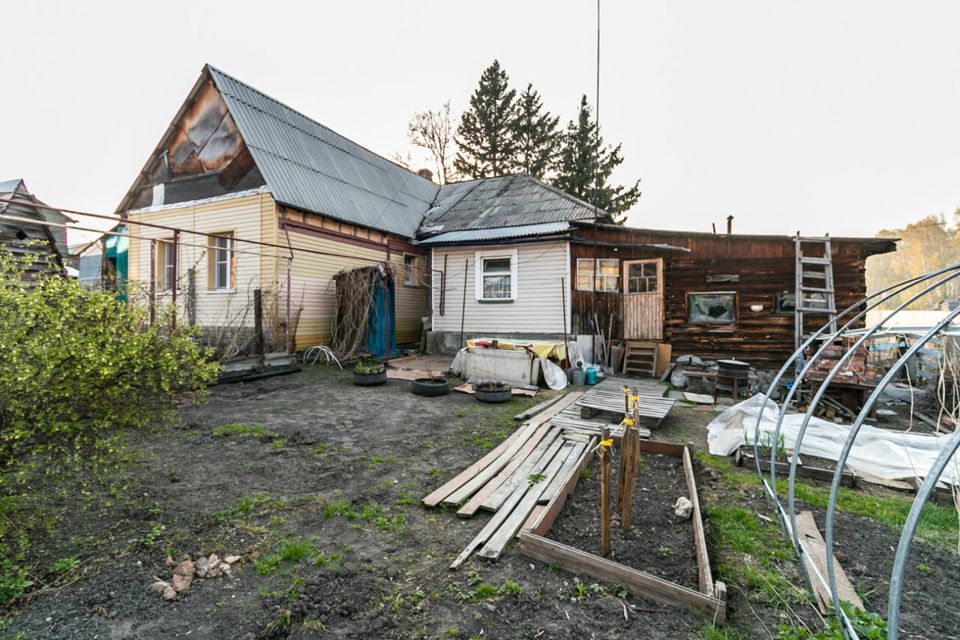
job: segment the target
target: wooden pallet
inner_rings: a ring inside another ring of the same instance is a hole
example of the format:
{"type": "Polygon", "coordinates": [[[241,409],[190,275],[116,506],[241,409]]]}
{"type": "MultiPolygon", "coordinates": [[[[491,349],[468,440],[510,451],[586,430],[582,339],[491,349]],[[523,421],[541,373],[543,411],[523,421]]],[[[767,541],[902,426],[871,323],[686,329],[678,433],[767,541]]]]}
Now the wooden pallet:
{"type": "Polygon", "coordinates": [[[623,369],[623,373],[631,373],[653,377],[656,375],[658,349],[657,344],[653,342],[627,341],[623,369]]]}

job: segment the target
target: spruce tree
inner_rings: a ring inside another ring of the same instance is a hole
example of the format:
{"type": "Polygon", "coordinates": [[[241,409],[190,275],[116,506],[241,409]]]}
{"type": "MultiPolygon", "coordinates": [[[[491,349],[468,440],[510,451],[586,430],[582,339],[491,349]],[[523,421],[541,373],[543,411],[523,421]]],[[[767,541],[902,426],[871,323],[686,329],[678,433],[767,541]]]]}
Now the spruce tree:
{"type": "Polygon", "coordinates": [[[562,190],[595,205],[611,214],[625,213],[640,198],[639,180],[631,187],[607,184],[614,169],[622,163],[621,145],[606,147],[599,133],[596,121],[591,118],[591,112],[586,96],[582,96],[578,119],[569,123],[563,137],[553,185],[562,190]]]}
{"type": "Polygon", "coordinates": [[[463,115],[457,131],[457,142],[459,149],[454,163],[456,171],[461,175],[477,178],[497,176],[511,171],[515,163],[514,129],[517,116],[516,91],[509,88],[507,75],[496,60],[481,74],[479,86],[470,98],[470,108],[463,115]]]}
{"type": "Polygon", "coordinates": [[[558,130],[559,116],[555,117],[543,109],[541,97],[530,83],[518,98],[518,116],[515,122],[514,137],[516,150],[515,161],[515,169],[541,179],[553,165],[559,149],[560,134],[558,130]]]}

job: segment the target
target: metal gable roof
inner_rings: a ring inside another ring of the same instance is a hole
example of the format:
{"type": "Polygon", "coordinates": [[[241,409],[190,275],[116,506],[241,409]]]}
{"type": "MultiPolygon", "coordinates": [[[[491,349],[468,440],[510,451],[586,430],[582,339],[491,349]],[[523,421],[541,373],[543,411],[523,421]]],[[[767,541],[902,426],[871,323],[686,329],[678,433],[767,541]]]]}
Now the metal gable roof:
{"type": "MultiPolygon", "coordinates": [[[[421,235],[476,229],[492,229],[594,219],[594,208],[589,204],[540,181],[527,174],[515,174],[503,176],[444,185],[440,190],[433,207],[427,212],[420,230],[421,235]]],[[[609,219],[609,215],[600,209],[600,219],[609,219]]]]}
{"type": "Polygon", "coordinates": [[[208,65],[209,72],[271,192],[277,202],[351,223],[412,238],[439,190],[438,185],[366,149],[244,83],[208,65]]]}

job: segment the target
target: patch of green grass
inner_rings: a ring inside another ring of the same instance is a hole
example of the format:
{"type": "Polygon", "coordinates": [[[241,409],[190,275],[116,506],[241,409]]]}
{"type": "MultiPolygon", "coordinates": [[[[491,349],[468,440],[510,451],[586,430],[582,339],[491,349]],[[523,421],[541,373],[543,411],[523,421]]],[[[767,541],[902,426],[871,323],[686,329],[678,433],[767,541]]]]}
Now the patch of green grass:
{"type": "Polygon", "coordinates": [[[434,478],[438,477],[442,474],[442,470],[441,469],[437,467],[432,467],[428,472],[429,476],[434,478]]]}
{"type": "Polygon", "coordinates": [[[792,548],[774,524],[762,521],[752,512],[738,506],[714,506],[707,509],[713,546],[721,550],[717,563],[717,575],[726,582],[750,587],[752,597],[775,607],[782,603],[805,602],[809,599],[809,592],[799,588],[783,574],[781,566],[794,558],[792,548]]]}
{"type": "Polygon", "coordinates": [[[444,632],[445,635],[450,638],[455,638],[458,634],[458,628],[456,627],[448,627],[444,632]]]}
{"type": "Polygon", "coordinates": [[[523,593],[523,587],[517,583],[507,580],[498,590],[500,594],[516,597],[523,593]]]}
{"type": "Polygon", "coordinates": [[[252,425],[244,423],[231,423],[211,428],[211,434],[216,437],[224,437],[234,435],[242,435],[258,437],[275,437],[277,434],[259,425],[252,425]]]}
{"type": "Polygon", "coordinates": [[[315,456],[324,454],[328,452],[335,452],[337,448],[333,445],[328,443],[320,443],[311,448],[310,453],[315,456]]]}
{"type": "Polygon", "coordinates": [[[153,546],[162,536],[166,528],[162,523],[158,523],[152,527],[150,531],[145,534],[139,541],[142,546],[147,547],[153,546]]]}
{"type": "Polygon", "coordinates": [[[329,519],[339,515],[345,515],[351,512],[350,502],[343,500],[338,500],[333,502],[329,503],[324,506],[324,514],[325,518],[329,519]]]}
{"type": "Polygon", "coordinates": [[[484,583],[481,583],[475,587],[472,591],[463,593],[459,597],[461,601],[477,603],[485,600],[494,598],[498,596],[499,592],[498,588],[492,585],[484,583]]]}
{"type": "Polygon", "coordinates": [[[587,466],[580,471],[580,478],[585,480],[589,479],[592,475],[591,471],[587,466]]]}
{"type": "Polygon", "coordinates": [[[718,627],[712,624],[705,624],[697,629],[697,634],[701,640],[745,640],[749,637],[743,635],[735,629],[728,627],[718,627]]]}
{"type": "Polygon", "coordinates": [[[71,556],[69,557],[59,558],[50,565],[50,572],[56,574],[61,574],[70,572],[79,566],[80,562],[78,556],[71,556]]]}
{"type": "MultiPolygon", "coordinates": [[[[294,564],[303,563],[311,563],[323,567],[333,560],[333,553],[329,556],[318,549],[314,541],[307,539],[291,539],[289,540],[282,540],[275,545],[271,553],[254,563],[257,574],[266,575],[272,574],[282,563],[294,564]]],[[[294,575],[292,586],[297,586],[298,577],[294,575]]]]}
{"type": "Polygon", "coordinates": [[[382,530],[405,534],[405,514],[399,513],[390,516],[384,513],[384,509],[379,503],[369,502],[362,506],[359,511],[353,510],[349,502],[344,499],[326,504],[324,508],[324,516],[329,519],[338,516],[343,516],[350,521],[361,520],[370,523],[382,530]]]}
{"type": "Polygon", "coordinates": [[[287,442],[286,438],[280,437],[276,437],[271,440],[271,444],[273,448],[278,449],[285,447],[287,442]]]}
{"type": "MultiPolygon", "coordinates": [[[[840,487],[837,496],[837,509],[849,514],[872,519],[883,524],[899,534],[902,530],[913,501],[913,497],[893,495],[885,496],[872,495],[863,491],[840,487]]],[[[955,550],[957,539],[957,517],[954,509],[928,503],[924,508],[918,525],[917,536],[928,543],[949,550],[955,550]]],[[[705,465],[719,474],[722,485],[728,488],[760,488],[760,481],[753,469],[739,469],[727,458],[696,452],[696,457],[705,465]]],[[[798,480],[795,484],[795,496],[797,501],[815,508],[826,508],[830,491],[829,486],[814,484],[798,480]]],[[[787,484],[785,480],[777,483],[778,492],[784,499],[787,494],[787,484]]]]}
{"type": "MultiPolygon", "coordinates": [[[[258,492],[240,498],[231,505],[225,509],[214,513],[215,518],[222,520],[228,520],[234,518],[248,516],[251,512],[268,504],[271,500],[268,494],[262,492],[258,492]]],[[[282,505],[282,501],[278,501],[274,504],[282,505]]]]}
{"type": "Polygon", "coordinates": [[[0,606],[4,605],[15,600],[21,596],[27,589],[33,585],[32,581],[28,579],[28,572],[26,568],[15,564],[5,559],[0,559],[0,606]]]}

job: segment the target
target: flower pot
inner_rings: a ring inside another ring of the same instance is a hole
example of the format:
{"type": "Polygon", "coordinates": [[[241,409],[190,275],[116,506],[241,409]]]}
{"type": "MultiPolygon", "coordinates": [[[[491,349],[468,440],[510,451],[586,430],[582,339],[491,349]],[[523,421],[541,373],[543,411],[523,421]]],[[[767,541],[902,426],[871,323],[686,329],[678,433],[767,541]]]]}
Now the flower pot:
{"type": "Polygon", "coordinates": [[[498,382],[484,382],[476,385],[476,397],[478,401],[488,403],[501,403],[509,401],[512,396],[512,389],[509,384],[498,382]]]}
{"type": "Polygon", "coordinates": [[[387,374],[385,368],[379,372],[366,374],[353,373],[353,384],[359,386],[376,386],[384,384],[387,382],[387,374]]]}
{"type": "Polygon", "coordinates": [[[410,389],[412,393],[423,396],[434,397],[448,394],[450,390],[449,382],[444,378],[418,378],[411,381],[410,389]]]}

